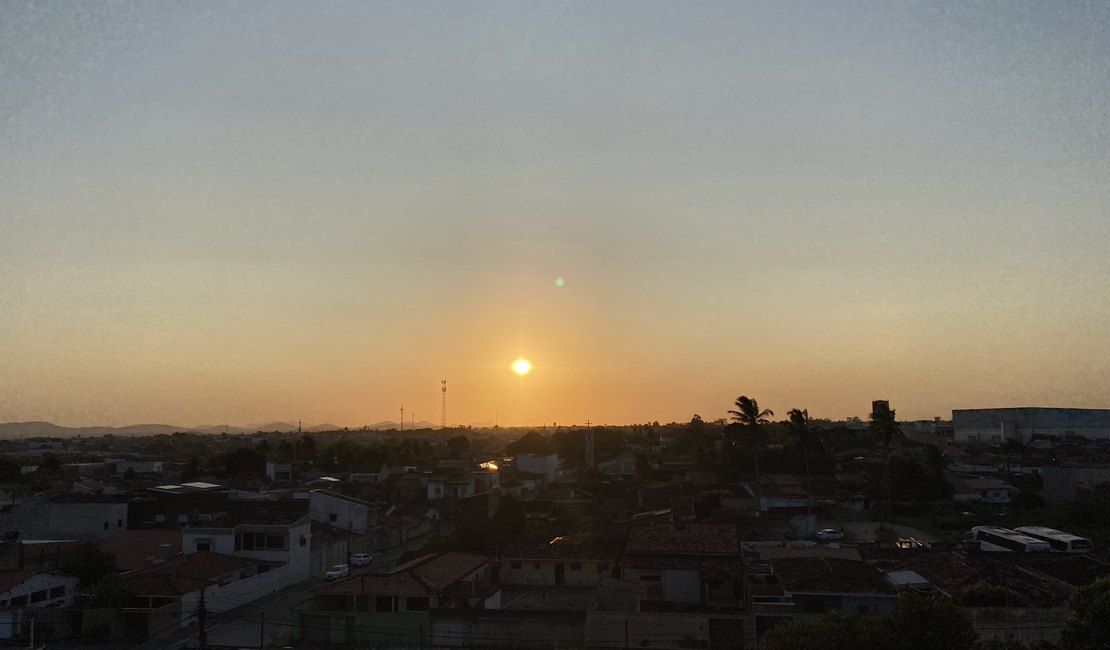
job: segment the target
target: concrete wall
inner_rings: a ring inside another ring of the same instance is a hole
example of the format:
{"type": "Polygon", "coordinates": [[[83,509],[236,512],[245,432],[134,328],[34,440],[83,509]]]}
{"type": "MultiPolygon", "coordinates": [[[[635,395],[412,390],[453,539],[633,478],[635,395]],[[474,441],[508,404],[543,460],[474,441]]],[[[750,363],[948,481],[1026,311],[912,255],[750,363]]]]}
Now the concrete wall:
{"type": "Polygon", "coordinates": [[[501,563],[500,574],[501,583],[509,585],[538,585],[555,586],[556,564],[562,564],[564,568],[564,586],[593,586],[598,584],[603,574],[598,568],[601,563],[594,561],[535,559],[524,559],[504,558],[501,563]],[[512,568],[518,562],[521,568],[512,568]],[[578,570],[572,567],[579,566],[578,570]]]}
{"type": "Polygon", "coordinates": [[[986,442],[998,442],[1012,438],[1027,442],[1034,434],[1060,436],[1073,435],[1091,439],[1110,439],[1110,409],[1021,408],[1001,408],[997,409],[973,409],[953,410],[954,439],[959,442],[975,441],[986,442]]]}
{"type": "Polygon", "coordinates": [[[0,513],[0,531],[19,530],[23,539],[111,539],[121,534],[127,527],[128,503],[25,501],[14,505],[10,512],[0,513]]]}
{"type": "Polygon", "coordinates": [[[662,613],[640,614],[630,614],[607,612],[590,612],[586,626],[586,648],[650,648],[660,650],[677,650],[681,648],[710,648],[710,624],[708,616],[704,614],[687,615],[662,613]]]}
{"type": "Polygon", "coordinates": [[[329,525],[342,530],[347,530],[359,534],[364,534],[371,528],[377,525],[377,508],[340,498],[318,491],[312,491],[309,497],[309,509],[312,520],[329,525]]]}
{"type": "Polygon", "coordinates": [[[974,607],[964,609],[970,615],[973,626],[983,641],[996,638],[1014,637],[1026,644],[1043,641],[1056,645],[1060,643],[1064,622],[1071,612],[1067,607],[1041,608],[974,607]]]}
{"type": "Polygon", "coordinates": [[[668,602],[700,602],[702,598],[700,577],[698,571],[692,570],[668,569],[663,572],[664,599],[668,602]]]}

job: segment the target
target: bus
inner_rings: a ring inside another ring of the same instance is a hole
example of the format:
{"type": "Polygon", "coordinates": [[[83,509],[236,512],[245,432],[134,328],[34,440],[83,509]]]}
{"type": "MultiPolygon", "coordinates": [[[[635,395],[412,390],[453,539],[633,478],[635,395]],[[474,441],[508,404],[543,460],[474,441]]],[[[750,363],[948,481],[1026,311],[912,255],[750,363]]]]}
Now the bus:
{"type": "Polygon", "coordinates": [[[1014,529],[1016,532],[1045,541],[1049,544],[1052,551],[1067,553],[1089,553],[1094,549],[1091,540],[1054,529],[1040,526],[1024,526],[1014,529]]]}
{"type": "Polygon", "coordinates": [[[1048,542],[1031,536],[1000,527],[986,526],[980,526],[970,529],[969,540],[980,542],[980,549],[984,551],[1046,552],[1051,548],[1048,542]]]}

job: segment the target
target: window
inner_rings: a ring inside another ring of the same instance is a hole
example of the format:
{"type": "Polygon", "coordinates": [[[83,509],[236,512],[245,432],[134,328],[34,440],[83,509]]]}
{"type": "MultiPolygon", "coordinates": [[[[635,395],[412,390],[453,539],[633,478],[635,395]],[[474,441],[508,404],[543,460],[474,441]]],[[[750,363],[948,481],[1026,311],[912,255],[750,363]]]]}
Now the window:
{"type": "Polygon", "coordinates": [[[541,569],[541,563],[539,562],[535,562],[533,566],[535,570],[536,569],[541,569]]]}
{"type": "Polygon", "coordinates": [[[520,570],[522,567],[522,563],[520,562],[511,562],[509,567],[513,570],[520,570]]]}
{"type": "Polygon", "coordinates": [[[338,521],[338,517],[337,513],[329,513],[329,522],[334,523],[338,521]]]}
{"type": "Polygon", "coordinates": [[[65,586],[58,586],[50,589],[49,594],[49,599],[54,599],[59,598],[65,596],[65,586]]]}
{"type": "Polygon", "coordinates": [[[28,596],[22,595],[11,599],[11,606],[16,607],[25,606],[28,601],[28,596]]]}
{"type": "Polygon", "coordinates": [[[376,611],[384,613],[394,613],[394,600],[392,596],[378,596],[376,599],[376,611]]]}
{"type": "Polygon", "coordinates": [[[121,528],[123,525],[123,520],[121,519],[117,519],[117,528],[121,528]]]}
{"type": "Polygon", "coordinates": [[[103,528],[104,530],[108,530],[109,528],[109,523],[108,521],[104,521],[103,524],[103,528]]]}
{"type": "Polygon", "coordinates": [[[30,596],[30,603],[38,603],[44,601],[47,597],[48,592],[46,589],[34,592],[30,596]]]}
{"type": "Polygon", "coordinates": [[[179,514],[177,518],[178,523],[181,524],[185,524],[189,523],[189,516],[186,514],[179,514]]]}
{"type": "Polygon", "coordinates": [[[285,550],[285,537],[280,535],[267,535],[265,543],[268,550],[285,550]]]}
{"type": "Polygon", "coordinates": [[[154,520],[157,523],[164,523],[167,517],[163,514],[159,514],[155,515],[154,520]]]}
{"type": "Polygon", "coordinates": [[[302,548],[306,545],[307,541],[307,535],[303,534],[299,536],[299,544],[302,548]]]}
{"type": "Polygon", "coordinates": [[[571,563],[570,566],[570,570],[574,571],[578,571],[582,570],[582,564],[580,563],[571,563]]]}
{"type": "Polygon", "coordinates": [[[211,551],[212,540],[209,538],[197,538],[195,541],[195,551],[211,551]]]}
{"type": "Polygon", "coordinates": [[[407,598],[406,607],[407,611],[429,611],[429,597],[413,597],[411,596],[407,598]]]}

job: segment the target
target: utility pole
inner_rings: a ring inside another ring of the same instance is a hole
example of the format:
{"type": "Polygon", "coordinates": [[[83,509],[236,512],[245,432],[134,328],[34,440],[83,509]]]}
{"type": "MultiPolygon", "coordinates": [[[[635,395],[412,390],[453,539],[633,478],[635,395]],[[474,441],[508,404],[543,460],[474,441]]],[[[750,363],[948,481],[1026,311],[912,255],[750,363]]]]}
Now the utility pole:
{"type": "Polygon", "coordinates": [[[206,585],[202,583],[199,602],[197,608],[198,636],[198,643],[200,650],[207,650],[207,634],[206,629],[207,613],[205,599],[205,591],[206,585]]]}
{"type": "Polygon", "coordinates": [[[403,431],[404,429],[404,409],[403,403],[400,408],[400,430],[403,431]]]}
{"type": "Polygon", "coordinates": [[[260,633],[259,650],[264,650],[265,646],[265,611],[263,610],[260,615],[260,633]]]}

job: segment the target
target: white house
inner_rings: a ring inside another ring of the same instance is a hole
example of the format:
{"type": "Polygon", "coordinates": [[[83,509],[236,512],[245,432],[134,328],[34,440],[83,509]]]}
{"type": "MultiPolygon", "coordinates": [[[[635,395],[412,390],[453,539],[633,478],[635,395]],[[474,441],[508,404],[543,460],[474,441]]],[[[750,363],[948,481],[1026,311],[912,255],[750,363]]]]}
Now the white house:
{"type": "Polygon", "coordinates": [[[264,564],[272,571],[279,571],[284,574],[282,586],[294,585],[308,578],[311,565],[311,518],[307,515],[297,517],[293,515],[260,515],[254,518],[247,516],[234,519],[228,517],[212,522],[196,522],[192,525],[182,529],[182,550],[185,555],[203,551],[212,551],[220,554],[257,560],[264,564]]]}
{"type": "Polygon", "coordinates": [[[544,475],[547,484],[554,483],[559,459],[557,454],[545,454],[541,455],[533,454],[519,454],[515,460],[516,471],[520,472],[544,475]]]}
{"type": "Polygon", "coordinates": [[[31,571],[12,570],[0,572],[0,639],[8,639],[23,634],[25,627],[33,616],[23,612],[22,608],[70,607],[75,603],[78,592],[78,578],[54,573],[31,571]]]}
{"type": "Polygon", "coordinates": [[[377,518],[378,506],[362,500],[326,490],[319,489],[310,491],[309,498],[309,507],[311,519],[339,529],[359,534],[366,534],[369,530],[377,525],[377,518]]]}

